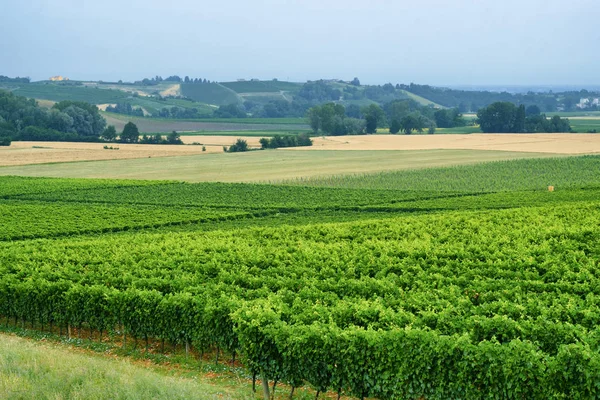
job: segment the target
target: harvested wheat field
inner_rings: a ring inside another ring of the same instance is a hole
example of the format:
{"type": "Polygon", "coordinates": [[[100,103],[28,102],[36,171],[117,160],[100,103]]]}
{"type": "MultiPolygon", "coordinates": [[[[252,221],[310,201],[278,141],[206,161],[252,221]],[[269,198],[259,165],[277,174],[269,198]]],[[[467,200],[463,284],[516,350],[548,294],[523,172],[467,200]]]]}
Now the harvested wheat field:
{"type": "MultiPolygon", "coordinates": [[[[223,147],[233,144],[238,139],[234,137],[181,137],[185,143],[199,142],[203,145],[150,145],[146,144],[96,143],[50,142],[14,142],[8,147],[0,147],[0,166],[13,166],[34,164],[55,163],[79,161],[91,161],[144,158],[155,157],[166,157],[213,153],[223,153],[223,147]],[[202,146],[206,146],[206,151],[202,151],[202,146]],[[114,147],[106,150],[104,146],[114,147]]],[[[259,138],[244,138],[248,143],[250,147],[260,147],[259,138]]]]}
{"type": "Polygon", "coordinates": [[[431,150],[436,149],[487,150],[550,153],[559,154],[585,154],[600,153],[600,134],[470,134],[466,135],[454,134],[444,135],[382,135],[325,137],[313,138],[313,147],[301,148],[305,150],[431,150]]]}

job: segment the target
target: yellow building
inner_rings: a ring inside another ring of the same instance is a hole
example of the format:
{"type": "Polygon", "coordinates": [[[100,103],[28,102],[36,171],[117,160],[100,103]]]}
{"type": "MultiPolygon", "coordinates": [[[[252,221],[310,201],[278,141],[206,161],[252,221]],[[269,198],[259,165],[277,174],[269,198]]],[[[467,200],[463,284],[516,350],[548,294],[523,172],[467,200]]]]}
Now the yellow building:
{"type": "Polygon", "coordinates": [[[59,75],[60,76],[54,76],[49,78],[51,82],[52,81],[67,81],[70,79],[66,77],[63,77],[59,75]]]}

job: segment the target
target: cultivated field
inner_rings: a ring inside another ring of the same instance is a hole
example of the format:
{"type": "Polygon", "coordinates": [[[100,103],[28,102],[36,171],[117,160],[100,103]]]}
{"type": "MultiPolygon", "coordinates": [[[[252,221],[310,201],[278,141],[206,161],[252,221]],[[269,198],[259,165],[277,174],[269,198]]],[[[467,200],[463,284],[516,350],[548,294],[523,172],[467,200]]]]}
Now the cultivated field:
{"type": "MultiPolygon", "coordinates": [[[[525,158],[550,157],[548,153],[535,153],[470,150],[381,151],[330,151],[274,150],[226,154],[222,152],[222,146],[215,141],[230,146],[236,139],[229,137],[209,140],[205,137],[196,137],[192,140],[214,144],[213,151],[220,154],[192,154],[201,151],[201,146],[163,146],[145,145],[138,150],[104,150],[100,147],[94,150],[86,150],[87,145],[77,144],[73,146],[82,146],[81,150],[66,149],[57,151],[61,158],[55,160],[53,164],[35,165],[20,165],[0,167],[0,175],[42,176],[92,178],[172,179],[194,182],[208,181],[241,182],[275,181],[342,174],[372,173],[382,171],[423,168],[525,158]],[[105,161],[70,162],[77,154],[90,160],[92,156],[110,158],[105,161]],[[131,157],[123,157],[115,153],[126,154],[131,157]],[[165,150],[152,150],[157,147],[165,150]]],[[[0,149],[0,157],[13,151],[17,152],[12,158],[14,163],[20,163],[19,151],[30,154],[29,161],[38,160],[36,152],[47,155],[46,162],[53,162],[52,149],[0,149]]],[[[247,138],[252,145],[259,138],[247,138]]]]}
{"type": "MultiPolygon", "coordinates": [[[[113,160],[137,158],[168,157],[195,154],[223,152],[222,144],[206,145],[206,152],[202,152],[202,146],[143,145],[139,144],[129,144],[111,143],[107,145],[117,149],[103,149],[106,144],[100,143],[39,142],[13,142],[10,147],[0,147],[0,166],[10,166],[34,164],[61,163],[78,161],[113,160]]],[[[233,144],[234,139],[228,138],[227,145],[233,144]]]]}
{"type": "Polygon", "coordinates": [[[178,132],[192,132],[207,131],[211,132],[228,131],[254,130],[261,131],[306,131],[308,126],[301,123],[291,124],[287,123],[257,123],[245,121],[242,119],[235,121],[226,120],[222,121],[211,120],[207,121],[201,120],[173,120],[132,117],[124,115],[112,114],[103,113],[108,125],[114,125],[118,131],[122,130],[126,123],[130,121],[135,123],[141,133],[169,133],[174,130],[178,132]]]}
{"type": "Polygon", "coordinates": [[[301,150],[415,150],[440,149],[457,149],[534,152],[558,154],[585,154],[600,153],[600,135],[592,134],[471,134],[467,135],[454,134],[450,135],[372,135],[327,137],[315,138],[313,146],[301,150]]]}
{"type": "MultiPolygon", "coordinates": [[[[92,397],[95,389],[105,397],[124,393],[141,398],[185,398],[209,394],[256,399],[250,382],[261,378],[277,398],[410,398],[442,400],[460,398],[591,399],[600,397],[600,335],[600,279],[598,275],[600,220],[599,155],[507,161],[450,168],[409,171],[392,176],[371,175],[373,189],[362,180],[345,180],[346,188],[243,184],[0,177],[0,215],[5,215],[0,242],[0,330],[95,348],[100,352],[137,357],[165,364],[178,371],[193,365],[201,379],[209,358],[213,369],[234,376],[220,389],[143,372],[120,361],[92,360],[75,355],[61,358],[61,352],[2,336],[0,351],[0,389],[9,397],[22,388],[27,399],[53,394],[54,398],[92,397]],[[546,190],[549,183],[556,183],[556,191],[546,190]],[[397,187],[376,187],[394,181],[397,187]]],[[[238,170],[226,170],[231,179],[254,167],[255,156],[316,155],[373,156],[372,163],[387,157],[439,160],[446,156],[464,159],[482,152],[462,150],[397,151],[276,151],[198,156],[224,166],[227,159],[239,161],[238,170]]],[[[140,171],[149,166],[120,165],[125,171],[140,171]]],[[[87,163],[101,169],[101,162],[71,163],[71,169],[87,163]]],[[[353,164],[370,165],[369,159],[353,158],[353,164]]],[[[276,158],[271,159],[270,169],[277,170],[276,158]]]]}

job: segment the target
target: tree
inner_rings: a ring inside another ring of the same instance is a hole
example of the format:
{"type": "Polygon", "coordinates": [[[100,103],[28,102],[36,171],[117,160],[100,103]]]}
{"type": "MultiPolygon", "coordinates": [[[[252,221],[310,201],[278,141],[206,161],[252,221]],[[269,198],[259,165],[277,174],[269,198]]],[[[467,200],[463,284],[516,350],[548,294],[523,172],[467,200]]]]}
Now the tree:
{"type": "Polygon", "coordinates": [[[356,86],[360,86],[361,84],[360,85],[360,81],[356,76],[350,83],[351,85],[356,86]]]}
{"type": "Polygon", "coordinates": [[[262,138],[258,140],[261,145],[262,150],[263,149],[267,149],[270,148],[270,140],[267,138],[262,138]]]}
{"type": "Polygon", "coordinates": [[[180,136],[176,131],[172,131],[167,137],[166,142],[169,144],[183,144],[182,139],[181,141],[180,136]]]}
{"type": "Polygon", "coordinates": [[[321,127],[320,110],[320,106],[316,106],[311,108],[310,108],[307,113],[307,118],[310,126],[314,133],[315,133],[316,135],[321,127]]]}
{"type": "Polygon", "coordinates": [[[517,108],[515,104],[508,102],[495,102],[487,107],[480,109],[477,113],[477,121],[480,125],[481,129],[484,133],[492,133],[490,132],[503,133],[516,132],[517,127],[515,123],[517,116],[517,108]]]}
{"type": "Polygon", "coordinates": [[[401,129],[406,134],[411,134],[413,130],[416,130],[420,127],[418,118],[411,114],[406,116],[400,121],[401,129]]]}
{"type": "Polygon", "coordinates": [[[110,142],[115,140],[117,136],[117,133],[115,128],[113,125],[109,125],[103,132],[101,136],[103,139],[110,142]]]}
{"type": "Polygon", "coordinates": [[[526,108],[526,116],[528,117],[534,115],[540,115],[541,113],[541,112],[540,108],[536,105],[531,105],[526,108]]]}
{"type": "Polygon", "coordinates": [[[132,122],[128,122],[124,127],[124,128],[120,136],[120,140],[123,142],[128,143],[137,143],[139,140],[139,131],[136,125],[132,122]]]}
{"type": "Polygon", "coordinates": [[[73,130],[82,136],[99,137],[103,131],[106,125],[106,121],[101,115],[97,106],[84,102],[67,100],[55,104],[52,108],[69,115],[73,120],[73,130]]]}
{"type": "Polygon", "coordinates": [[[377,117],[373,115],[367,115],[365,116],[366,126],[366,133],[369,134],[373,134],[377,132],[377,117]]]}
{"type": "Polygon", "coordinates": [[[515,117],[513,129],[513,132],[520,133],[525,132],[526,114],[525,106],[524,105],[520,105],[517,109],[515,113],[515,117]]]}
{"type": "Polygon", "coordinates": [[[401,123],[397,119],[393,119],[391,124],[389,132],[393,134],[397,134],[400,131],[401,127],[401,123]]]}
{"type": "Polygon", "coordinates": [[[346,107],[346,111],[345,112],[347,117],[356,118],[360,118],[361,116],[360,108],[358,105],[354,104],[351,104],[346,107]]]}
{"type": "Polygon", "coordinates": [[[377,127],[381,126],[385,121],[385,114],[382,108],[376,104],[372,104],[365,108],[364,108],[362,112],[365,117],[366,125],[366,133],[369,134],[376,133],[377,127]]]}
{"type": "Polygon", "coordinates": [[[434,121],[429,121],[428,132],[428,134],[434,134],[436,130],[436,125],[434,121]]]}
{"type": "Polygon", "coordinates": [[[340,132],[340,121],[343,121],[345,117],[345,109],[343,105],[332,103],[327,103],[320,106],[316,106],[309,109],[307,115],[308,121],[315,135],[320,130],[327,134],[345,134],[340,132]]]}
{"type": "Polygon", "coordinates": [[[248,144],[247,144],[246,140],[242,139],[237,139],[236,143],[230,146],[228,150],[226,151],[231,152],[245,152],[249,150],[248,144]]]}

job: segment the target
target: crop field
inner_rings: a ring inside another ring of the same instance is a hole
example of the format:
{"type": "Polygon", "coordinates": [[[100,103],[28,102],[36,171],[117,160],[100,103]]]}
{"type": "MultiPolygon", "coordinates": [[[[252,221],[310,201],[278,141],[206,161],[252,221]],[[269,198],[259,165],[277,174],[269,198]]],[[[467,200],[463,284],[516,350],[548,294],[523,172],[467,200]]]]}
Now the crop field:
{"type": "Polygon", "coordinates": [[[581,133],[596,132],[600,133],[600,117],[579,117],[577,118],[569,118],[570,123],[573,131],[576,132],[581,133]]]}
{"type": "MultiPolygon", "coordinates": [[[[158,180],[171,179],[193,182],[211,181],[230,182],[262,182],[345,174],[377,173],[383,171],[424,168],[523,158],[549,157],[553,154],[513,152],[456,150],[394,151],[311,151],[280,149],[239,153],[223,153],[222,146],[232,145],[237,137],[226,137],[182,136],[185,141],[206,144],[207,152],[201,152],[202,146],[186,146],[128,145],[115,144],[120,150],[104,150],[102,144],[93,144],[95,150],[86,150],[91,144],[73,144],[77,149],[61,149],[57,144],[47,143],[47,147],[56,147],[56,149],[39,149],[8,147],[0,148],[0,163],[4,154],[14,153],[11,159],[15,162],[52,162],[52,155],[55,151],[64,158],[57,158],[52,164],[34,165],[17,165],[0,167],[0,175],[43,176],[58,177],[89,178],[150,179],[158,180]],[[78,160],[74,157],[107,157],[102,161],[68,162],[78,160]],[[30,154],[27,159],[21,158],[18,152],[30,154]]],[[[259,137],[245,137],[250,146],[258,146],[259,137]]]]}
{"type": "MultiPolygon", "coordinates": [[[[208,116],[211,115],[214,108],[205,104],[181,99],[166,99],[162,101],[151,97],[131,97],[119,102],[132,105],[132,107],[141,107],[155,117],[159,115],[160,110],[164,108],[178,107],[188,109],[196,108],[201,113],[208,116]]],[[[104,111],[107,107],[103,107],[104,111]]]]}
{"type": "Polygon", "coordinates": [[[407,150],[457,149],[534,152],[560,154],[583,154],[600,153],[600,135],[592,134],[484,134],[412,135],[390,135],[329,136],[314,139],[313,147],[305,147],[301,150],[407,150]]]}
{"type": "MultiPolygon", "coordinates": [[[[450,399],[511,398],[597,398],[600,394],[600,273],[600,177],[597,173],[600,155],[503,161],[447,168],[437,168],[277,184],[185,183],[173,181],[153,181],[0,177],[0,224],[0,320],[5,329],[34,329],[65,337],[85,335],[107,347],[112,343],[124,352],[145,351],[149,358],[162,354],[167,361],[176,345],[201,366],[207,355],[230,369],[245,392],[230,391],[231,398],[258,398],[247,383],[260,378],[281,398],[308,398],[305,387],[329,397],[450,399]]],[[[88,390],[85,378],[68,378],[59,391],[76,386],[88,390]]],[[[169,387],[156,375],[157,396],[169,387]]],[[[272,151],[265,154],[310,154],[272,151]]],[[[30,364],[23,359],[20,371],[30,364]]]]}
{"type": "Polygon", "coordinates": [[[282,81],[241,81],[237,82],[223,82],[220,84],[238,93],[264,93],[269,92],[292,91],[296,91],[303,87],[301,83],[288,82],[282,81]]]}
{"type": "Polygon", "coordinates": [[[367,174],[342,174],[323,177],[292,179],[279,182],[288,185],[347,188],[402,190],[438,191],[497,192],[529,190],[542,190],[550,186],[575,189],[592,185],[599,180],[600,156],[580,156],[574,157],[524,159],[481,163],[470,165],[457,165],[443,168],[412,170],[389,171],[367,174]]]}
{"type": "Polygon", "coordinates": [[[232,90],[218,83],[194,84],[184,83],[180,85],[182,94],[187,97],[199,102],[214,105],[226,105],[240,102],[241,101],[238,95],[232,90]]]}
{"type": "Polygon", "coordinates": [[[220,120],[215,119],[187,120],[175,120],[151,118],[144,118],[104,112],[102,114],[106,120],[108,125],[114,125],[117,130],[122,130],[126,123],[130,121],[136,124],[141,133],[169,133],[175,130],[179,132],[196,132],[201,131],[216,132],[239,131],[243,130],[254,131],[286,131],[290,130],[299,131],[308,131],[308,126],[302,123],[298,124],[291,124],[287,121],[281,122],[272,121],[264,122],[257,122],[253,120],[247,121],[244,119],[230,120],[226,119],[220,120]]]}
{"type": "MultiPolygon", "coordinates": [[[[105,160],[116,160],[142,158],[171,157],[223,152],[222,145],[230,145],[234,143],[236,138],[230,138],[219,137],[214,140],[192,137],[188,143],[203,142],[207,151],[202,151],[202,146],[183,146],[110,143],[109,148],[105,150],[106,143],[34,142],[13,142],[10,147],[0,147],[0,166],[17,166],[35,164],[64,163],[105,160]],[[213,143],[205,143],[209,140],[213,143]]],[[[249,138],[249,145],[259,147],[258,138],[249,138]]]]}
{"type": "Polygon", "coordinates": [[[58,102],[63,100],[82,101],[88,102],[94,104],[98,104],[115,103],[120,102],[129,97],[130,95],[122,91],[106,89],[100,89],[81,86],[39,82],[39,83],[20,84],[17,89],[13,90],[16,95],[23,96],[30,98],[49,100],[58,102]]]}

